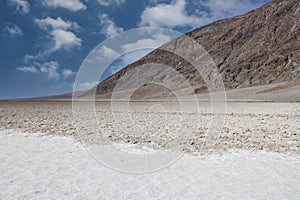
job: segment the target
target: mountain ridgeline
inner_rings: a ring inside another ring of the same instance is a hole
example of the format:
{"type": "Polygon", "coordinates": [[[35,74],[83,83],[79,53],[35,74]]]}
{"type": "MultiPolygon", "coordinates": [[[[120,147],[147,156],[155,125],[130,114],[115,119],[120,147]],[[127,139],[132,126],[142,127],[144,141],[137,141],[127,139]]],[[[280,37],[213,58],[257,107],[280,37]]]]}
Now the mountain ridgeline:
{"type": "MultiPolygon", "coordinates": [[[[275,83],[288,82],[300,79],[300,4],[299,0],[275,0],[259,8],[244,15],[215,22],[185,34],[196,41],[207,51],[214,62],[219,74],[221,74],[225,88],[230,89],[241,88],[275,83]]],[[[168,69],[156,69],[155,65],[139,70],[140,75],[133,74],[135,68],[148,63],[156,63],[169,66],[182,75],[189,83],[192,87],[194,93],[198,93],[207,92],[207,87],[203,78],[191,64],[181,57],[161,49],[156,49],[141,59],[129,65],[100,83],[95,87],[97,96],[102,97],[110,97],[117,83],[125,76],[130,83],[122,88],[124,91],[136,87],[139,83],[140,77],[150,82],[153,80],[161,80],[163,81],[167,79],[170,87],[167,89],[154,84],[145,84],[134,92],[137,98],[143,98],[152,97],[156,95],[165,96],[169,95],[171,90],[178,90],[184,87],[176,76],[172,76],[172,70],[168,69]]],[[[168,43],[177,46],[176,39],[168,43]]],[[[194,48],[190,48],[191,54],[194,48]]],[[[185,96],[191,93],[186,92],[185,96]]]]}

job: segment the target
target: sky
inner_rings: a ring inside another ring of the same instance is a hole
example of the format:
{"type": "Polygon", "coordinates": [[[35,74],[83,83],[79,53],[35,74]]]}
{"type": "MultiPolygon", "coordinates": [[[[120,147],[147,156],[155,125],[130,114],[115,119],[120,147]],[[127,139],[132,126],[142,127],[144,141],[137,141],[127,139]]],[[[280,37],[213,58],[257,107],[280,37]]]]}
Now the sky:
{"type": "MultiPolygon", "coordinates": [[[[0,99],[8,99],[44,96],[64,93],[72,91],[76,74],[87,55],[100,43],[126,31],[143,27],[158,27],[170,29],[183,33],[189,32],[194,29],[218,20],[243,14],[265,4],[271,0],[140,0],[0,0],[0,99]]],[[[153,49],[143,49],[121,57],[113,63],[100,80],[116,72],[128,64],[137,60],[151,51],[153,49]]],[[[140,40],[135,43],[140,48],[149,45],[155,48],[172,39],[161,35],[147,40],[140,40]]],[[[88,89],[97,83],[86,83],[81,85],[80,89],[88,89]]],[[[109,49],[104,49],[106,53],[114,53],[109,49]]]]}

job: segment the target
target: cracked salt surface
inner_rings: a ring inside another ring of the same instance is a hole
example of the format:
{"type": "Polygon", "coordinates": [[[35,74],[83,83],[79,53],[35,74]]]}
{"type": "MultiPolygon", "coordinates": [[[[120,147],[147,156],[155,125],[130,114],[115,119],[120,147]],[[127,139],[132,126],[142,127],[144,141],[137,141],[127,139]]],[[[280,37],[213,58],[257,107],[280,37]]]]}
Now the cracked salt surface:
{"type": "Polygon", "coordinates": [[[70,137],[52,136],[43,136],[36,134],[28,134],[5,130],[0,132],[0,199],[7,199],[231,199],[300,199],[300,156],[261,152],[235,151],[224,153],[220,155],[194,156],[185,155],[174,164],[167,168],[155,173],[138,175],[121,173],[105,167],[91,157],[81,144],[70,137]]]}

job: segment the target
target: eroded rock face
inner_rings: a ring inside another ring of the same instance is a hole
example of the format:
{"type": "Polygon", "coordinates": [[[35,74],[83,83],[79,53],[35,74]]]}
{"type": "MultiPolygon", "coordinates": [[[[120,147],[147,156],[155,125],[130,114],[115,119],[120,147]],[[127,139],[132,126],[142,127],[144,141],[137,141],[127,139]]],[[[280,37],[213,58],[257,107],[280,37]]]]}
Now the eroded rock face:
{"type": "MultiPolygon", "coordinates": [[[[275,0],[256,10],[243,15],[232,18],[219,21],[197,29],[185,35],[191,37],[204,47],[211,57],[223,79],[224,84],[226,89],[246,87],[295,80],[300,78],[300,4],[299,0],[275,0]]],[[[170,66],[185,77],[193,87],[195,93],[200,93],[206,90],[206,86],[202,76],[185,60],[180,57],[161,49],[157,49],[108,78],[97,86],[96,94],[108,94],[112,92],[117,82],[124,76],[135,77],[136,81],[132,81],[127,85],[128,89],[136,87],[138,80],[135,74],[131,74],[132,69],[148,63],[157,63],[170,66]]],[[[161,79],[163,81],[167,78],[171,81],[172,89],[180,88],[180,81],[172,76],[170,70],[163,70],[159,73],[149,73],[149,70],[156,70],[151,67],[147,70],[140,72],[139,76],[149,80],[161,79]]],[[[177,39],[165,45],[174,45],[180,49],[180,44],[177,39]]],[[[152,90],[149,86],[144,92],[152,90]]],[[[191,54],[194,48],[190,48],[191,54]]],[[[211,76],[211,74],[205,74],[205,76],[211,76]]],[[[143,97],[147,97],[146,93],[143,97]]]]}
{"type": "Polygon", "coordinates": [[[189,35],[197,40],[210,53],[223,76],[227,87],[231,88],[265,84],[276,82],[280,82],[292,80],[299,78],[300,60],[300,3],[296,0],[277,0],[257,10],[242,16],[217,22],[211,25],[192,31],[189,35]]]}

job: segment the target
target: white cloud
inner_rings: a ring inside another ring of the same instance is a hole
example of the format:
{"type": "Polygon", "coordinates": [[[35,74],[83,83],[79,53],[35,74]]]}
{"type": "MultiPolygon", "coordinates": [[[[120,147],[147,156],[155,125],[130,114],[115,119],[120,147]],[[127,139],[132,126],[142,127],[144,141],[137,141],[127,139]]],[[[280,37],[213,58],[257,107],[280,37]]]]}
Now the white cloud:
{"type": "Polygon", "coordinates": [[[101,48],[96,48],[96,49],[92,51],[92,55],[87,57],[88,58],[84,61],[88,63],[90,64],[88,65],[99,65],[99,63],[103,63],[110,62],[118,58],[122,55],[122,52],[118,52],[115,50],[108,47],[104,45],[105,46],[101,46],[101,48]]]}
{"type": "Polygon", "coordinates": [[[100,21],[101,29],[101,33],[102,33],[106,35],[106,37],[111,37],[116,35],[124,31],[122,27],[120,27],[116,26],[114,22],[111,20],[109,18],[107,14],[104,14],[100,15],[100,21]]]}
{"type": "Polygon", "coordinates": [[[38,60],[43,58],[48,55],[49,55],[50,51],[42,51],[44,52],[39,52],[35,55],[27,54],[24,56],[24,62],[27,63],[28,63],[33,60],[38,60]]]}
{"type": "Polygon", "coordinates": [[[25,14],[29,13],[30,7],[30,3],[29,5],[28,1],[24,0],[7,0],[7,4],[12,6],[16,6],[16,12],[20,13],[21,14],[25,14]]]}
{"type": "Polygon", "coordinates": [[[63,69],[62,74],[64,78],[66,78],[74,76],[76,73],[73,71],[69,69],[63,69]]]}
{"type": "Polygon", "coordinates": [[[99,52],[102,58],[103,57],[109,59],[111,59],[119,57],[120,55],[119,53],[112,49],[107,47],[108,46],[103,46],[100,50],[99,52]]]}
{"type": "Polygon", "coordinates": [[[186,14],[185,7],[185,0],[177,0],[177,1],[170,4],[160,4],[153,7],[147,7],[143,12],[141,16],[141,21],[140,25],[143,26],[155,26],[172,27],[185,26],[190,25],[188,26],[193,26],[198,23],[198,21],[197,17],[193,16],[189,16],[186,14]]]}
{"type": "Polygon", "coordinates": [[[43,0],[42,3],[43,5],[54,8],[58,8],[59,7],[67,9],[71,11],[75,11],[84,10],[87,8],[81,1],[77,0],[43,0]]]}
{"type": "Polygon", "coordinates": [[[121,57],[119,62],[117,62],[117,65],[110,66],[110,73],[113,74],[114,74],[123,68],[132,63],[138,60],[146,55],[154,49],[140,49],[142,50],[135,51],[127,54],[121,57]]]}
{"type": "Polygon", "coordinates": [[[98,1],[100,5],[104,6],[108,6],[114,4],[119,5],[124,4],[126,0],[96,0],[98,1]]]}
{"type": "Polygon", "coordinates": [[[55,29],[57,30],[54,30],[50,33],[54,42],[54,45],[51,51],[56,51],[62,48],[69,49],[77,46],[81,46],[82,40],[75,35],[74,33],[60,29],[55,29]]]}
{"type": "Polygon", "coordinates": [[[60,75],[57,70],[58,70],[59,66],[58,62],[54,61],[49,62],[45,63],[40,66],[40,70],[41,72],[46,74],[49,77],[47,78],[53,79],[57,79],[61,76],[60,75]]]}
{"type": "Polygon", "coordinates": [[[75,30],[80,28],[78,24],[75,22],[68,21],[64,21],[61,17],[56,18],[56,19],[48,17],[44,19],[35,19],[35,23],[37,23],[40,28],[45,29],[51,28],[54,29],[62,29],[66,30],[71,29],[75,29],[75,30]]]}
{"type": "Polygon", "coordinates": [[[26,55],[24,59],[26,60],[35,59],[39,59],[48,55],[63,48],[68,50],[74,47],[81,46],[82,40],[76,36],[73,32],[72,32],[67,29],[74,29],[76,30],[80,28],[78,24],[76,22],[66,21],[59,17],[55,19],[53,18],[48,17],[44,19],[35,19],[35,23],[41,28],[47,31],[51,37],[52,38],[52,42],[48,48],[49,49],[44,50],[44,52],[40,52],[36,55],[26,55]]]}
{"type": "Polygon", "coordinates": [[[212,20],[223,19],[221,18],[229,17],[242,14],[254,9],[260,6],[262,4],[260,3],[247,0],[209,0],[211,1],[203,2],[203,5],[210,9],[209,15],[211,16],[212,20]]]}
{"type": "Polygon", "coordinates": [[[16,67],[16,70],[24,72],[28,72],[32,73],[37,74],[41,73],[46,74],[47,78],[52,79],[59,79],[60,77],[67,78],[74,76],[76,73],[70,69],[62,69],[60,72],[59,68],[60,66],[58,62],[56,61],[51,61],[42,64],[38,63],[33,64],[36,66],[20,66],[16,67]]]}
{"type": "Polygon", "coordinates": [[[155,37],[148,39],[143,39],[137,40],[137,41],[133,43],[129,43],[124,45],[122,45],[121,49],[125,52],[129,51],[133,49],[138,49],[153,48],[153,49],[157,48],[163,44],[170,41],[172,38],[169,36],[159,33],[156,35],[153,36],[155,37]]]}
{"type": "Polygon", "coordinates": [[[9,24],[5,26],[4,31],[5,32],[9,35],[9,37],[13,38],[18,36],[22,36],[23,35],[23,31],[16,25],[9,24]]]}
{"type": "Polygon", "coordinates": [[[118,58],[122,56],[121,61],[120,61],[118,66],[115,66],[111,67],[112,74],[113,73],[124,67],[129,64],[141,58],[153,50],[157,48],[163,44],[171,40],[172,38],[168,36],[161,33],[157,33],[157,35],[154,35],[153,38],[147,39],[142,39],[135,41],[137,42],[129,43],[125,44],[121,46],[121,51],[117,52],[117,51],[106,46],[103,46],[97,53],[98,56],[95,56],[94,59],[99,60],[103,59],[110,60],[118,58]]]}
{"type": "Polygon", "coordinates": [[[26,72],[35,73],[35,74],[39,73],[38,69],[36,67],[32,66],[20,66],[15,69],[19,71],[26,72]]]}
{"type": "Polygon", "coordinates": [[[93,54],[92,58],[89,58],[91,59],[86,61],[93,65],[95,64],[93,63],[98,63],[104,61],[108,61],[115,60],[114,65],[110,66],[109,70],[112,74],[143,57],[155,49],[164,44],[172,39],[173,38],[169,36],[159,32],[157,32],[156,35],[153,35],[152,38],[135,40],[137,41],[129,43],[127,43],[123,44],[118,51],[114,49],[110,48],[106,46],[103,46],[95,52],[93,54]]]}
{"type": "MultiPolygon", "coordinates": [[[[140,39],[133,43],[128,43],[121,46],[121,48],[122,52],[118,55],[123,55],[117,63],[117,65],[111,66],[109,71],[113,74],[130,64],[138,60],[146,55],[155,49],[164,44],[172,39],[170,36],[165,35],[161,33],[157,33],[157,35],[154,35],[153,38],[147,39],[140,39]]],[[[118,53],[111,49],[107,47],[106,48],[106,52],[111,52],[109,55],[114,55],[118,54],[118,53]]],[[[105,55],[109,53],[107,53],[106,54],[102,54],[105,55]]]]}
{"type": "Polygon", "coordinates": [[[140,26],[154,26],[174,28],[175,27],[183,27],[188,26],[194,28],[199,27],[212,22],[218,20],[242,14],[259,7],[262,3],[245,0],[213,0],[201,1],[189,2],[189,5],[187,5],[186,0],[177,0],[169,4],[161,3],[163,4],[156,4],[152,7],[148,7],[142,12],[140,26]],[[189,6],[193,8],[195,14],[188,14],[186,6],[189,6]]]}
{"type": "Polygon", "coordinates": [[[77,85],[76,84],[76,89],[77,91],[84,90],[88,90],[92,88],[98,84],[100,82],[94,81],[90,82],[87,82],[81,83],[77,85]]]}

